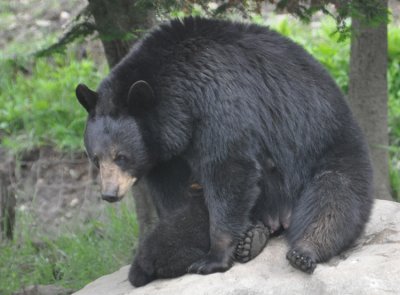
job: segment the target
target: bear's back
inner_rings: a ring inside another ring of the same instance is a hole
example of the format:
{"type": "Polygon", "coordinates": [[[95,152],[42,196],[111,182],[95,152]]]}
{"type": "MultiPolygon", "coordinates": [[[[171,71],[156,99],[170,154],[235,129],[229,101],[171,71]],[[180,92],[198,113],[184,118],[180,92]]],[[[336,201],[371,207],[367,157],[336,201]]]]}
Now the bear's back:
{"type": "MultiPolygon", "coordinates": [[[[298,107],[303,103],[303,99],[311,100],[316,99],[334,100],[343,98],[340,91],[325,69],[301,47],[285,37],[267,28],[252,24],[247,24],[218,20],[188,17],[181,20],[173,20],[161,25],[149,33],[133,47],[131,51],[112,71],[108,78],[102,84],[113,88],[114,100],[125,100],[129,87],[138,80],[145,80],[153,87],[156,92],[161,92],[161,88],[171,88],[179,86],[181,92],[197,95],[195,99],[213,96],[207,86],[213,91],[218,90],[217,96],[223,97],[223,90],[227,91],[226,95],[239,94],[237,90],[252,92],[242,94],[250,96],[263,96],[259,98],[265,102],[265,97],[269,97],[267,103],[278,103],[288,100],[300,101],[298,107]]],[[[169,93],[171,97],[178,93],[169,93]]]]}
{"type": "Polygon", "coordinates": [[[158,27],[136,44],[132,50],[112,71],[99,88],[105,87],[117,104],[124,104],[129,88],[135,81],[144,80],[151,85],[160,104],[146,118],[155,118],[159,129],[160,137],[170,133],[192,134],[192,130],[187,128],[193,121],[201,123],[196,129],[203,133],[194,136],[217,139],[216,145],[221,145],[243,138],[260,141],[262,145],[268,146],[273,154],[290,162],[296,162],[296,157],[301,154],[306,159],[319,153],[336,140],[344,126],[352,126],[354,122],[340,90],[324,68],[302,48],[287,38],[267,28],[256,25],[198,18],[187,18],[171,21],[158,27]]]}

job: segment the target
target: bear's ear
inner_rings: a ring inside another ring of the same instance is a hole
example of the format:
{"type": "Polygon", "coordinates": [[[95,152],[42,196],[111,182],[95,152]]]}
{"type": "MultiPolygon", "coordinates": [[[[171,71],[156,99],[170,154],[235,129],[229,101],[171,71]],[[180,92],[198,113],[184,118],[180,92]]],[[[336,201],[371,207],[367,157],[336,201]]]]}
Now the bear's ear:
{"type": "Polygon", "coordinates": [[[149,84],[146,81],[140,80],[137,81],[130,87],[128,95],[128,104],[131,112],[135,114],[139,114],[144,111],[150,110],[152,108],[156,105],[156,99],[153,90],[149,84]]]}
{"type": "Polygon", "coordinates": [[[77,98],[80,103],[87,111],[89,113],[93,110],[97,102],[98,96],[98,94],[94,91],[90,90],[87,86],[83,84],[79,84],[76,88],[76,90],[75,90],[77,98]]]}

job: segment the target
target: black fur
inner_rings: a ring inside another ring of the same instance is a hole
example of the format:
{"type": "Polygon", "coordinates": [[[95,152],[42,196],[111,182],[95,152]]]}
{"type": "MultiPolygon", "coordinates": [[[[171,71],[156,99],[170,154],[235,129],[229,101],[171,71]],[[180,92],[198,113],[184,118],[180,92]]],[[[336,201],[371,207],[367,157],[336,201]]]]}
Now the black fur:
{"type": "Polygon", "coordinates": [[[254,220],[262,220],[273,232],[285,227],[292,254],[287,257],[294,266],[309,272],[293,260],[299,255],[310,265],[327,260],[352,244],[362,231],[369,216],[372,204],[372,172],[366,144],[342,94],[326,70],[298,45],[265,27],[197,18],[188,18],[181,21],[175,20],[161,26],[146,36],[112,71],[98,89],[98,102],[90,111],[85,137],[86,148],[90,157],[105,155],[112,148],[122,147],[128,159],[123,168],[150,184],[159,213],[168,225],[168,217],[185,205],[186,199],[181,188],[189,186],[190,177],[182,177],[180,162],[188,164],[191,178],[203,186],[209,217],[210,251],[190,266],[189,271],[204,274],[228,269],[231,265],[234,249],[240,236],[254,220]],[[142,98],[128,97],[128,92],[142,93],[131,89],[132,85],[142,79],[151,87],[151,104],[142,98]],[[271,178],[267,172],[270,158],[274,162],[276,173],[271,178]],[[271,189],[278,193],[270,194],[271,189]]]}
{"type": "Polygon", "coordinates": [[[166,219],[162,218],[155,228],[143,241],[139,246],[133,263],[129,273],[129,281],[136,287],[142,286],[158,278],[171,278],[184,275],[191,264],[205,256],[209,248],[209,227],[207,210],[201,192],[191,196],[191,202],[188,203],[166,219]]]}
{"type": "MultiPolygon", "coordinates": [[[[160,215],[160,221],[153,230],[145,238],[139,246],[129,273],[129,279],[132,284],[137,287],[144,285],[155,279],[162,278],[172,278],[185,274],[193,263],[206,255],[210,248],[209,221],[208,211],[204,201],[203,189],[199,188],[198,184],[194,184],[189,188],[180,188],[179,190],[186,199],[184,205],[167,215],[160,215]]],[[[235,250],[235,261],[244,263],[252,259],[261,253],[269,239],[270,235],[270,230],[263,223],[255,222],[241,236],[239,242],[235,250]]],[[[271,168],[271,177],[276,172],[271,168]]],[[[184,166],[181,166],[182,171],[186,170],[184,166]]]]}

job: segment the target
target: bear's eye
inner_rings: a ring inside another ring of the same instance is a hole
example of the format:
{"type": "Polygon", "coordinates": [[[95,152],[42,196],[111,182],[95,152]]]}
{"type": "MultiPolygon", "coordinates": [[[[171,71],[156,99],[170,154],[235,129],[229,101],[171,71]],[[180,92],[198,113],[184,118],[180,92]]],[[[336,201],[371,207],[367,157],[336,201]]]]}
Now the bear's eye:
{"type": "Polygon", "coordinates": [[[119,165],[123,165],[127,163],[128,161],[128,157],[122,154],[117,154],[114,160],[114,162],[118,164],[119,165]]]}

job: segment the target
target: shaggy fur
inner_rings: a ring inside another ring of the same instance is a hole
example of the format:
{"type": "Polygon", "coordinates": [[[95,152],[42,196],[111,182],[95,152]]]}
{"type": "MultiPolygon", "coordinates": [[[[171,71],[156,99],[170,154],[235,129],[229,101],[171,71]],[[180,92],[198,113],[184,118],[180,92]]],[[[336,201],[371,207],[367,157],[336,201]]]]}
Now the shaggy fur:
{"type": "Polygon", "coordinates": [[[158,27],[135,45],[131,52],[114,68],[95,93],[77,88],[78,98],[89,113],[85,137],[85,143],[89,156],[100,161],[115,150],[124,154],[123,161],[117,163],[123,170],[149,184],[162,222],[169,223],[168,219],[188,203],[183,190],[193,180],[202,185],[209,218],[209,250],[206,254],[195,251],[189,271],[203,274],[228,270],[231,266],[235,245],[254,219],[262,220],[273,232],[284,226],[290,247],[287,257],[292,265],[306,272],[312,272],[316,263],[325,261],[351,245],[361,233],[368,219],[372,204],[372,171],[367,149],[363,136],[346,103],[343,95],[325,69],[301,47],[279,34],[261,26],[195,18],[187,18],[182,21],[174,20],[158,27]],[[276,172],[271,178],[268,173],[269,158],[274,162],[276,172]],[[269,194],[270,189],[278,193],[269,194]]]}

